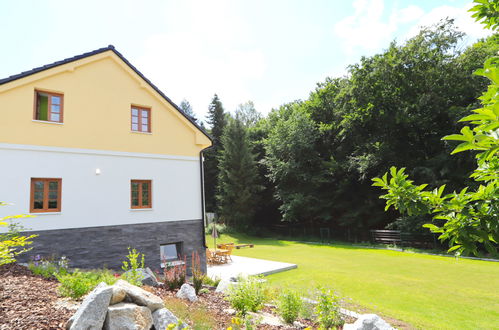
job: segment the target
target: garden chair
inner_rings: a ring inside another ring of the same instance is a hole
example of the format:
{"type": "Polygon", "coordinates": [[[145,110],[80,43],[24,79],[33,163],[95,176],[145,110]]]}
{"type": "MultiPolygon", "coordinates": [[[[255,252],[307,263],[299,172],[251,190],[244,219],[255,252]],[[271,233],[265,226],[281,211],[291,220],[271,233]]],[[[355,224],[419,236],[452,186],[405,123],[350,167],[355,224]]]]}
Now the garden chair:
{"type": "Polygon", "coordinates": [[[206,249],[206,255],[207,263],[210,264],[220,264],[221,262],[221,260],[219,256],[212,252],[208,249],[206,249]]]}

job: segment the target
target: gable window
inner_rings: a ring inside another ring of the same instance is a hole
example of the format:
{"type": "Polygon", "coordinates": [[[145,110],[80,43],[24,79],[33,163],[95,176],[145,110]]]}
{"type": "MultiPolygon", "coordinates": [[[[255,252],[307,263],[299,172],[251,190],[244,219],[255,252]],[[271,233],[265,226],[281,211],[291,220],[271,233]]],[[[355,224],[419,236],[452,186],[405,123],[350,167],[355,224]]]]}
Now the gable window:
{"type": "Polygon", "coordinates": [[[151,110],[146,108],[142,108],[134,106],[132,106],[131,111],[131,127],[132,131],[143,132],[151,132],[151,110]]]}
{"type": "Polygon", "coordinates": [[[153,207],[152,206],[152,200],[151,188],[152,184],[151,180],[131,180],[131,209],[149,208],[153,207]]]}
{"type": "Polygon", "coordinates": [[[35,91],[35,120],[63,123],[63,95],[61,94],[46,92],[39,91],[35,91]]]}
{"type": "Polygon", "coordinates": [[[62,180],[58,178],[31,178],[31,187],[30,210],[31,213],[50,212],[60,212],[61,208],[61,188],[62,180]]]}

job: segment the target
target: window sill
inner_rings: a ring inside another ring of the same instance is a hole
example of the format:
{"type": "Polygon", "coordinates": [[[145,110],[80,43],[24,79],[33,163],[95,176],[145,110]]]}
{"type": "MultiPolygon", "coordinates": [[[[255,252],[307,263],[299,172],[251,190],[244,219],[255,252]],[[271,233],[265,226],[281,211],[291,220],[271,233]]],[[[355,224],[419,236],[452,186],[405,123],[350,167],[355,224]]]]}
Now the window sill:
{"type": "Polygon", "coordinates": [[[62,125],[65,123],[61,122],[47,121],[41,120],[37,120],[33,119],[32,121],[35,122],[40,123],[53,124],[58,125],[62,125]]]}
{"type": "Polygon", "coordinates": [[[131,133],[142,134],[148,135],[152,135],[152,132],[148,132],[134,131],[130,131],[131,133]]]}
{"type": "Polygon", "coordinates": [[[35,216],[50,215],[59,215],[63,213],[61,212],[31,212],[27,214],[35,216]]]}
{"type": "Polygon", "coordinates": [[[128,210],[133,211],[153,211],[153,208],[131,208],[128,210]]]}
{"type": "Polygon", "coordinates": [[[163,261],[161,264],[161,268],[170,267],[174,266],[185,265],[185,262],[181,260],[174,260],[164,263],[163,261]]]}

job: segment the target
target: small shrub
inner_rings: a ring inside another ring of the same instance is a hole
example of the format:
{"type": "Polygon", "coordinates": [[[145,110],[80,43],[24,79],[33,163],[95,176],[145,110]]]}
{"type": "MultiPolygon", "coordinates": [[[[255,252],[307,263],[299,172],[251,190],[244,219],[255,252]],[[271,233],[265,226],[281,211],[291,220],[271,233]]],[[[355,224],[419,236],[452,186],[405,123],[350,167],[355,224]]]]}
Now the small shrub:
{"type": "Polygon", "coordinates": [[[217,287],[219,283],[221,280],[221,278],[219,277],[210,278],[209,276],[205,276],[204,280],[203,281],[204,284],[209,286],[216,287],[217,287]]]}
{"type": "Polygon", "coordinates": [[[341,301],[340,297],[335,294],[331,290],[321,289],[318,296],[318,302],[315,311],[317,315],[317,320],[320,326],[320,329],[336,329],[344,324],[344,320],[340,312],[340,305],[341,301]]]}
{"type": "Polygon", "coordinates": [[[60,283],[58,291],[61,296],[68,297],[75,299],[81,298],[81,297],[95,288],[100,282],[104,282],[110,285],[114,284],[117,279],[109,270],[104,269],[104,270],[81,272],[77,270],[73,273],[61,274],[55,274],[60,283]]]}
{"type": "Polygon", "coordinates": [[[30,262],[27,267],[36,275],[40,275],[46,278],[52,278],[58,274],[63,275],[68,273],[68,268],[69,260],[63,255],[58,261],[55,257],[43,258],[39,255],[35,255],[30,262]]]}
{"type": "MultiPolygon", "coordinates": [[[[29,215],[17,215],[13,216],[7,216],[0,219],[0,226],[8,226],[8,231],[4,233],[0,233],[0,265],[8,264],[15,262],[17,256],[32,249],[27,247],[25,247],[33,243],[29,240],[38,236],[38,235],[23,236],[20,234],[25,228],[21,225],[13,221],[14,219],[32,217],[29,215]]],[[[4,206],[9,204],[0,201],[0,206],[4,206]]]]}
{"type": "MultiPolygon", "coordinates": [[[[166,289],[172,290],[180,288],[185,282],[186,278],[186,268],[185,257],[183,262],[185,263],[171,266],[165,266],[164,271],[164,285],[166,289]]],[[[167,261],[163,261],[164,264],[167,265],[167,261]]]]}
{"type": "Polygon", "coordinates": [[[227,228],[225,224],[217,224],[212,222],[205,227],[205,231],[206,235],[211,235],[213,230],[213,227],[214,225],[219,235],[224,233],[227,232],[227,228]]]}
{"type": "Polygon", "coordinates": [[[129,261],[123,261],[122,269],[127,274],[123,274],[123,278],[131,284],[138,286],[142,286],[142,275],[140,271],[137,270],[140,268],[144,268],[144,258],[145,260],[144,254],[140,253],[134,248],[128,247],[128,254],[126,257],[129,261]]]}
{"type": "Polygon", "coordinates": [[[264,285],[260,277],[251,277],[241,281],[236,285],[230,286],[226,298],[234,309],[236,309],[239,315],[245,316],[248,311],[256,312],[262,308],[263,304],[266,300],[265,290],[264,285]]]}
{"type": "Polygon", "coordinates": [[[203,282],[206,275],[202,272],[199,254],[197,252],[193,252],[192,255],[192,280],[196,295],[197,295],[202,287],[203,282]]]}
{"type": "Polygon", "coordinates": [[[292,324],[296,320],[299,315],[301,309],[302,303],[301,297],[296,291],[286,290],[279,295],[278,303],[277,305],[279,314],[283,319],[287,323],[292,324]]]}

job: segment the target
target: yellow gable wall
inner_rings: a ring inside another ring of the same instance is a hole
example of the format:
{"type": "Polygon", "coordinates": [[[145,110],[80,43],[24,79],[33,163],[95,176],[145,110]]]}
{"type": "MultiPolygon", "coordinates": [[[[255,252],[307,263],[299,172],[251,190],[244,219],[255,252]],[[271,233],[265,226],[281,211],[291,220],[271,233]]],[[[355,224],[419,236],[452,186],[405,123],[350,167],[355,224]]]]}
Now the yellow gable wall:
{"type": "Polygon", "coordinates": [[[211,144],[210,140],[160,96],[113,53],[109,51],[94,56],[35,74],[0,86],[0,143],[35,145],[131,152],[190,156],[199,156],[199,151],[211,144]],[[64,121],[62,125],[34,121],[34,89],[64,93],[64,121]],[[131,132],[131,104],[151,107],[151,134],[131,132]]]}

